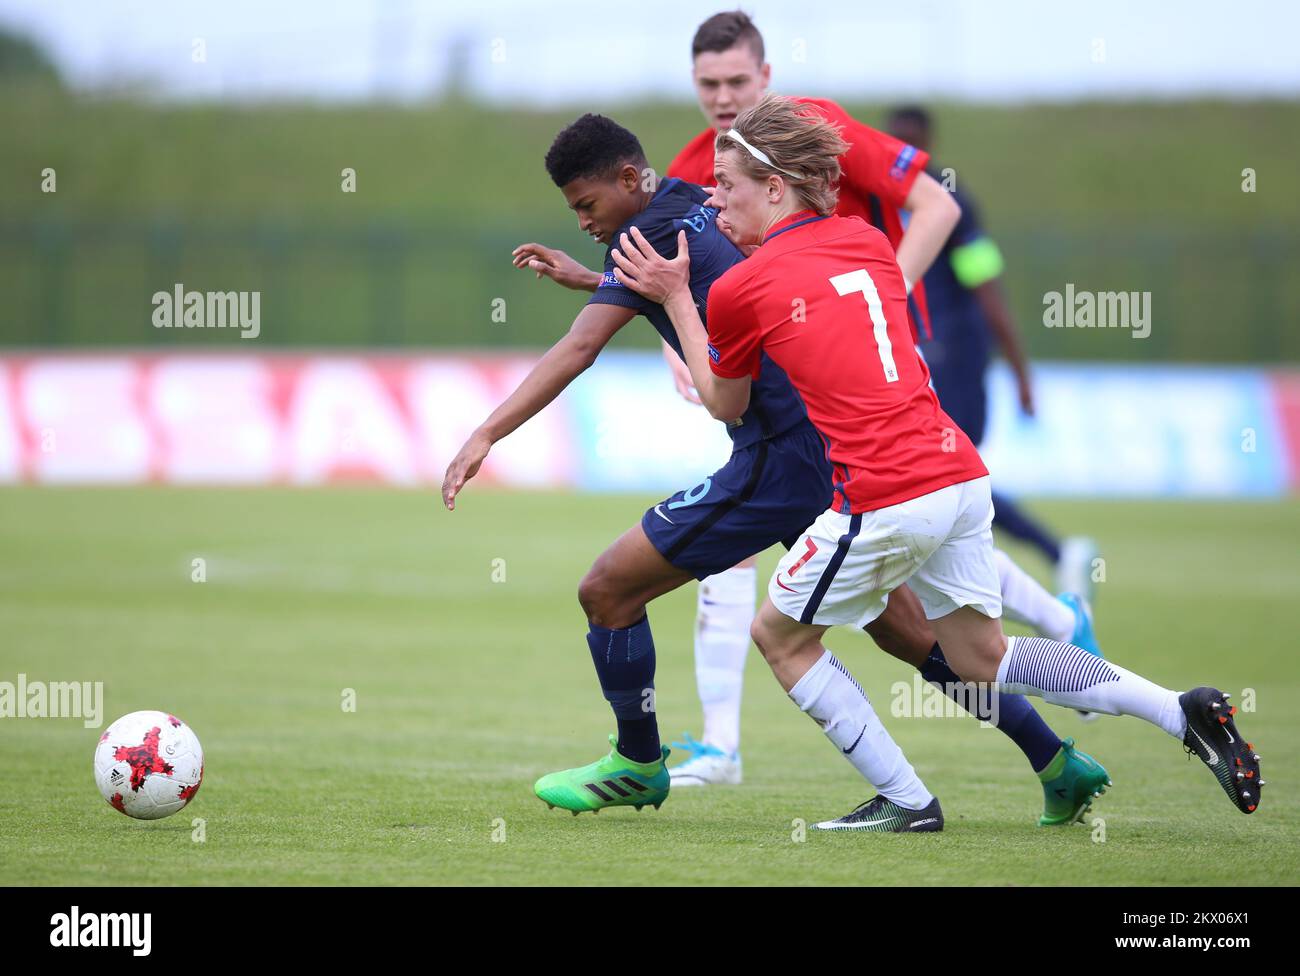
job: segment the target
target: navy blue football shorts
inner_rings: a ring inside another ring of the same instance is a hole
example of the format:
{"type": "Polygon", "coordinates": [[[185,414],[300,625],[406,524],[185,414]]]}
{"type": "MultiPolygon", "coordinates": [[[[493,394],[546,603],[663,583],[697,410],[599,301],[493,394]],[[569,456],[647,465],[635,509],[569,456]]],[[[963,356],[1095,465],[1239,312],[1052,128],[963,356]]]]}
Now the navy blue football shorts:
{"type": "Polygon", "coordinates": [[[735,451],[726,464],[698,485],[675,494],[645,512],[641,524],[651,543],[669,563],[702,579],[722,571],[781,542],[788,548],[830,506],[832,498],[832,470],[823,440],[810,423],[735,451]]]}

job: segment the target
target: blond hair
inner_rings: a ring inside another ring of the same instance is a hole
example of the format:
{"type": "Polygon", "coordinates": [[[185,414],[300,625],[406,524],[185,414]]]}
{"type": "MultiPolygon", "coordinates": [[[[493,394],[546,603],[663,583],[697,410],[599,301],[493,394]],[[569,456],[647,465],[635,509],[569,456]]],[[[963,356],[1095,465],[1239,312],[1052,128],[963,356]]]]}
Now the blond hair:
{"type": "Polygon", "coordinates": [[[774,173],[779,173],[805,206],[822,216],[832,214],[836,206],[841,169],[838,158],[849,149],[838,128],[810,107],[787,97],[768,95],[735,118],[732,128],[744,142],[735,139],[727,132],[720,132],[715,141],[715,154],[728,150],[737,150],[741,171],[753,180],[763,180],[774,173]],[[765,162],[750,152],[745,143],[767,157],[770,162],[765,162]]]}

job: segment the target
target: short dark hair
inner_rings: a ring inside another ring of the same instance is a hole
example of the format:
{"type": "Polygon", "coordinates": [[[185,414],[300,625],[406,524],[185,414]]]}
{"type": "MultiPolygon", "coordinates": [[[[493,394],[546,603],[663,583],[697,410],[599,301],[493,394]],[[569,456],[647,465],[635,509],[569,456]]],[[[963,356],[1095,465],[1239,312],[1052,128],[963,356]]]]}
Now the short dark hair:
{"type": "Polygon", "coordinates": [[[701,24],[694,36],[692,44],[692,59],[704,52],[723,52],[741,43],[748,44],[760,63],[765,61],[765,51],[762,36],[749,16],[741,10],[716,13],[701,24]]]}
{"type": "Polygon", "coordinates": [[[889,110],[887,117],[889,122],[906,122],[918,127],[928,134],[932,131],[932,121],[929,111],[919,105],[913,104],[898,105],[889,110]]]}
{"type": "Polygon", "coordinates": [[[562,187],[577,178],[612,177],[623,165],[632,164],[643,170],[648,164],[641,145],[635,135],[612,120],[601,115],[588,113],[582,116],[557,134],[545,157],[545,165],[548,173],[557,187],[562,187]]]}

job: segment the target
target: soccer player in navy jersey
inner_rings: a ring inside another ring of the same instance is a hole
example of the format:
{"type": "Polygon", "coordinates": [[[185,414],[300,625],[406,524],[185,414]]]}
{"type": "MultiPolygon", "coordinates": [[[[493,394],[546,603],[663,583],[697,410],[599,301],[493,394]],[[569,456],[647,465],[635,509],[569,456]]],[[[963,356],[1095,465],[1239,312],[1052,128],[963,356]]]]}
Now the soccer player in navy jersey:
{"type": "MultiPolygon", "coordinates": [[[[830,471],[822,445],[799,400],[774,363],[756,385],[750,406],[726,425],[734,448],[728,463],[701,482],[657,504],[599,556],[579,586],[579,599],[589,622],[587,641],[602,689],[614,712],[618,730],[610,753],[592,764],[547,775],[538,781],[534,791],[547,803],[577,812],[613,805],[658,806],[667,797],[670,783],[654,711],[655,650],[645,606],[655,597],[733,565],[738,560],[798,535],[825,506],[830,494],[830,471]]],[[[585,115],[558,134],[546,157],[547,170],[586,233],[605,246],[634,225],[654,244],[675,255],[681,230],[694,266],[691,288],[703,316],[708,286],[742,256],[720,231],[701,187],[671,178],[651,187],[645,155],[634,135],[603,116],[585,115]]],[[[665,340],[676,346],[677,338],[662,308],[616,282],[607,253],[606,270],[567,334],[543,356],[517,390],[477,429],[448,467],[443,487],[444,503],[452,510],[459,490],[478,470],[492,445],[541,410],[594,361],[609,339],[636,315],[644,315],[665,340]]]]}
{"type": "MultiPolygon", "coordinates": [[[[536,789],[545,801],[577,811],[613,804],[660,802],[666,793],[652,703],[654,659],[645,603],[693,577],[702,578],[797,535],[829,498],[831,473],[798,399],[774,363],[758,386],[752,408],[728,425],[734,448],[730,462],[701,483],[658,504],[598,559],[579,589],[590,626],[588,643],[605,695],[613,707],[619,728],[616,749],[597,763],[544,777],[536,789]]],[[[652,189],[642,149],[632,134],[600,116],[585,116],[559,134],[547,157],[548,170],[588,235],[606,246],[623,227],[636,226],[667,253],[676,253],[678,229],[686,235],[693,262],[691,289],[703,314],[710,283],[741,259],[740,252],[720,233],[700,187],[671,178],[652,189]]],[[[635,314],[643,314],[675,349],[677,340],[663,308],[622,286],[614,276],[612,255],[607,251],[604,274],[588,273],[564,253],[527,244],[515,250],[515,265],[530,268],[545,259],[548,276],[592,294],[569,333],[552,348],[515,393],[474,433],[448,469],[443,491],[448,509],[494,443],[540,410],[593,361],[609,337],[635,314]]],[[[1069,741],[1062,742],[1021,695],[998,696],[982,713],[1021,748],[1039,775],[1044,791],[1043,824],[1067,823],[1080,817],[1106,779],[1106,771],[1069,741]]],[[[922,645],[922,673],[955,699],[969,703],[963,687],[927,629],[913,639],[922,645]]]]}
{"type": "Polygon", "coordinates": [[[683,246],[669,259],[633,229],[620,235],[613,254],[616,280],[663,306],[671,320],[700,398],[713,417],[726,421],[746,411],[753,386],[774,363],[798,392],[835,469],[833,502],[780,561],[750,633],[786,692],[878,793],[844,817],[816,825],[825,829],[925,833],[943,828],[941,808],[882,725],[861,687],[821,641],[831,625],[862,626],[882,613],[891,592],[908,581],[958,675],[1078,709],[1139,717],[1163,730],[1201,758],[1239,811],[1254,812],[1260,797],[1259,757],[1236,729],[1225,693],[1205,685],[1180,694],[1068,643],[1042,638],[1006,638],[1001,627],[1002,600],[991,535],[993,511],[987,471],[971,441],[941,409],[908,328],[906,285],[888,238],[859,218],[835,216],[836,185],[845,144],[834,125],[791,100],[769,96],[738,116],[733,127],[717,137],[715,204],[737,243],[758,245],[752,257],[731,267],[711,287],[707,330],[688,289],[690,257],[683,246]]]}
{"type": "MultiPolygon", "coordinates": [[[[1028,364],[1001,283],[1004,262],[1001,252],[982,225],[976,204],[962,184],[949,190],[961,206],[961,218],[923,279],[929,305],[930,337],[921,344],[941,406],[978,447],[983,440],[988,410],[985,382],[991,351],[991,340],[995,339],[1016,379],[1019,404],[1026,416],[1034,413],[1033,389],[1028,364]]],[[[1010,499],[994,491],[994,527],[1037,548],[1055,569],[1057,584],[1064,600],[1092,600],[1092,566],[1098,550],[1091,539],[1077,535],[1060,540],[1010,499]]],[[[895,107],[887,115],[889,133],[929,154],[934,130],[929,112],[915,105],[895,107]]]]}

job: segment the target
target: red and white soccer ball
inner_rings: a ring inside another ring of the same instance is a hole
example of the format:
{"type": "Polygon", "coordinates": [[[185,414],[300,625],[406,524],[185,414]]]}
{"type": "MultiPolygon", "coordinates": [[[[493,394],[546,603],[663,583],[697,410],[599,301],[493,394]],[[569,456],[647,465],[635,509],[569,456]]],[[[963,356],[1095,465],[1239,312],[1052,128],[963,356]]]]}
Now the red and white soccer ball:
{"type": "Polygon", "coordinates": [[[174,716],[160,711],[137,711],[124,716],[111,724],[100,738],[94,757],[94,771],[97,785],[105,800],[122,813],[137,819],[152,820],[166,817],[184,808],[199,789],[203,776],[203,753],[198,739],[190,727],[174,716]]]}

